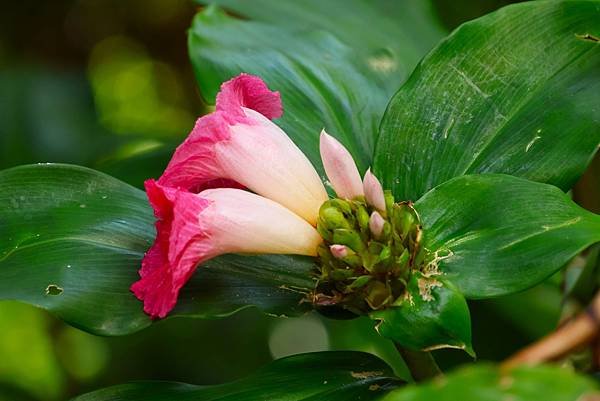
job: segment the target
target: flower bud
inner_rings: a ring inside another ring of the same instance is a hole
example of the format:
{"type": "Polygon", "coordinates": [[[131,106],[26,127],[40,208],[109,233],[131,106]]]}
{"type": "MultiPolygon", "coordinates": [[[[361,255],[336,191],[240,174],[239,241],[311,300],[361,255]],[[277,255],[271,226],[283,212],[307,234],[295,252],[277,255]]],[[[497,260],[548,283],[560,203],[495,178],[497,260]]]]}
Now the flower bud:
{"type": "Polygon", "coordinates": [[[364,250],[365,246],[362,239],[360,235],[357,231],[350,229],[336,229],[333,234],[333,239],[334,243],[341,244],[345,245],[355,252],[360,252],[364,250]]]}
{"type": "Polygon", "coordinates": [[[403,202],[403,203],[394,204],[392,211],[392,219],[400,237],[403,239],[407,238],[409,232],[414,225],[418,221],[418,217],[410,203],[403,202]]]}
{"type": "Polygon", "coordinates": [[[343,213],[335,207],[324,204],[319,213],[320,222],[328,229],[345,228],[350,228],[349,224],[346,220],[343,213]]]}
{"type": "Polygon", "coordinates": [[[370,218],[366,208],[362,205],[358,205],[357,207],[356,216],[359,226],[361,230],[365,230],[368,228],[369,220],[370,218]]]}
{"type": "Polygon", "coordinates": [[[376,211],[374,211],[371,215],[370,219],[369,220],[369,228],[371,232],[374,236],[375,238],[379,238],[383,232],[385,223],[385,221],[381,215],[376,211]]]}
{"type": "Polygon", "coordinates": [[[374,174],[371,173],[370,169],[368,169],[364,176],[363,183],[364,190],[366,202],[384,214],[386,213],[386,202],[383,189],[379,181],[374,174]]]}
{"type": "Polygon", "coordinates": [[[333,256],[338,259],[342,259],[348,256],[349,251],[347,247],[345,245],[335,244],[330,246],[330,250],[333,256]]]}
{"type": "Polygon", "coordinates": [[[337,140],[333,137],[329,135],[323,130],[320,137],[320,152],[326,174],[338,197],[341,198],[351,200],[364,195],[362,181],[357,167],[352,156],[344,146],[337,140]]]}

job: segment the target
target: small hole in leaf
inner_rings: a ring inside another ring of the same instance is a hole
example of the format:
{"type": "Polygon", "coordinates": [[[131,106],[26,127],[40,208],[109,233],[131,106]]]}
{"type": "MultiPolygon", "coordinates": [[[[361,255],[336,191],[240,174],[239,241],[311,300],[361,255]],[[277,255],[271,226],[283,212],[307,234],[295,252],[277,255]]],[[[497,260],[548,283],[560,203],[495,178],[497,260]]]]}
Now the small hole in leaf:
{"type": "Polygon", "coordinates": [[[64,290],[60,287],[54,284],[49,284],[51,285],[48,285],[45,291],[46,295],[50,295],[55,296],[62,294],[64,290]]]}

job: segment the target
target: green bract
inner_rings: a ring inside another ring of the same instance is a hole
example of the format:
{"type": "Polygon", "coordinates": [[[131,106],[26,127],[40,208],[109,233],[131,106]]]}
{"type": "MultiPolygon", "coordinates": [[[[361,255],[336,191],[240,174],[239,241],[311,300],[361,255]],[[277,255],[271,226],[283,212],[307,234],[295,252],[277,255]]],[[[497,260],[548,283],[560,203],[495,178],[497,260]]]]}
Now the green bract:
{"type": "Polygon", "coordinates": [[[313,303],[318,306],[340,306],[356,314],[366,313],[411,301],[407,288],[408,283],[416,272],[422,273],[419,283],[422,290],[420,296],[431,301],[431,288],[442,284],[434,278],[440,275],[437,265],[440,257],[422,247],[423,233],[418,216],[411,203],[395,203],[389,193],[386,211],[377,211],[361,199],[347,200],[335,199],[325,202],[321,208],[317,228],[324,240],[319,249],[319,267],[317,288],[311,296],[313,303]],[[370,217],[374,212],[383,217],[380,231],[374,232],[369,223],[370,217]],[[335,255],[330,247],[343,246],[343,255],[335,255]]]}

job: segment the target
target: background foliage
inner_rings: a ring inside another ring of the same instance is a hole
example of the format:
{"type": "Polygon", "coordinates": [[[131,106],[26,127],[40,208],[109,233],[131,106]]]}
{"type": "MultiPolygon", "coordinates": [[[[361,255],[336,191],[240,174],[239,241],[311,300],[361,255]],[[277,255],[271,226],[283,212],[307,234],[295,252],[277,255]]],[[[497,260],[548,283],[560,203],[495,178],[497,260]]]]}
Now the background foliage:
{"type": "MultiPolygon", "coordinates": [[[[216,87],[198,89],[184,36],[198,7],[187,1],[103,1],[65,0],[50,2],[26,0],[7,4],[0,20],[0,169],[28,163],[47,162],[75,163],[98,169],[139,187],[147,176],[159,176],[175,144],[187,134],[195,116],[206,111],[202,98],[211,99],[216,87]]],[[[366,318],[353,321],[333,321],[312,314],[298,320],[269,318],[251,308],[221,320],[169,319],[129,337],[96,337],[72,328],[41,310],[11,301],[1,301],[0,314],[0,400],[60,400],[100,387],[140,379],[160,379],[213,385],[242,377],[275,358],[301,352],[331,349],[353,349],[376,353],[392,366],[401,377],[407,377],[404,367],[389,343],[377,336],[366,318]]],[[[507,1],[462,1],[452,2],[436,1],[429,12],[442,23],[436,29],[419,33],[419,40],[385,23],[391,48],[398,39],[415,42],[409,53],[373,54],[375,65],[342,64],[356,76],[357,82],[341,82],[330,91],[356,91],[349,105],[337,98],[346,114],[331,115],[322,102],[315,117],[297,129],[320,129],[321,119],[335,127],[353,123],[352,112],[367,105],[376,126],[387,101],[359,98],[361,94],[375,92],[390,97],[421,57],[452,27],[496,9],[507,1]],[[381,84],[388,72],[385,61],[396,56],[405,62],[393,76],[399,81],[389,86],[381,84]],[[360,79],[363,73],[369,74],[370,80],[360,79]]],[[[554,328],[561,312],[560,280],[552,278],[532,289],[509,297],[470,303],[473,326],[473,342],[480,360],[498,360],[554,328]],[[501,344],[490,339],[503,338],[501,344]]],[[[240,69],[251,63],[260,74],[260,60],[271,56],[296,73],[316,77],[312,84],[319,85],[318,76],[341,66],[339,61],[325,60],[318,71],[307,71],[301,64],[301,57],[318,57],[320,45],[345,51],[348,42],[363,41],[367,44],[383,39],[362,34],[358,37],[340,37],[334,26],[329,35],[316,35],[314,48],[281,49],[281,53],[239,58],[240,69]]],[[[596,160],[574,189],[575,200],[589,210],[600,212],[600,164],[596,160]]],[[[269,40],[267,24],[278,24],[290,10],[282,9],[260,14],[241,8],[235,12],[252,22],[241,22],[215,11],[204,18],[227,19],[233,24],[257,23],[260,40],[269,40]]],[[[470,360],[459,351],[441,351],[436,355],[444,367],[470,360]]],[[[35,304],[48,303],[68,319],[68,308],[41,292],[35,304]]],[[[291,127],[301,123],[294,119],[294,104],[303,105],[308,99],[297,98],[289,110],[290,118],[282,123],[291,127]]],[[[315,2],[312,25],[322,27],[320,2],[315,2]]],[[[191,41],[219,33],[192,29],[191,41]]],[[[195,75],[231,73],[227,71],[200,71],[196,68],[195,75]]],[[[359,161],[363,169],[369,165],[369,151],[359,161]]],[[[357,143],[353,146],[370,150],[374,143],[357,143]]],[[[279,88],[276,81],[268,82],[281,91],[295,88],[279,88]]],[[[220,1],[225,6],[235,5],[236,1],[220,1]]],[[[353,138],[344,138],[351,147],[353,138]]]]}

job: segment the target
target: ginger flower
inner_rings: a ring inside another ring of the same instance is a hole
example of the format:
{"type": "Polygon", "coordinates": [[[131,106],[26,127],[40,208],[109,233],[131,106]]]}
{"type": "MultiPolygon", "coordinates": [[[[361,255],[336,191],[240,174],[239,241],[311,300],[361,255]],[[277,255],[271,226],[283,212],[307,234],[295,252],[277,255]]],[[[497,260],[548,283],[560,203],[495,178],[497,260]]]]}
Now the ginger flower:
{"type": "MultiPolygon", "coordinates": [[[[144,311],[154,318],[163,318],[175,307],[179,292],[200,264],[217,256],[228,253],[263,254],[292,254],[316,256],[323,239],[316,227],[321,207],[329,198],[320,177],[308,159],[285,133],[270,120],[281,116],[282,108],[279,93],[270,91],[260,78],[243,74],[223,84],[217,98],[216,111],[199,119],[189,136],[177,149],[162,176],[157,181],[149,180],[144,184],[157,220],[155,242],[145,255],[139,273],[141,278],[130,287],[135,295],[144,302],[144,311]]],[[[372,179],[365,177],[365,188],[350,154],[339,142],[323,131],[320,142],[322,159],[329,179],[340,198],[350,199],[368,194],[369,199],[383,199],[381,187],[374,189],[372,179]]],[[[336,255],[342,256],[344,247],[336,255]]]]}

